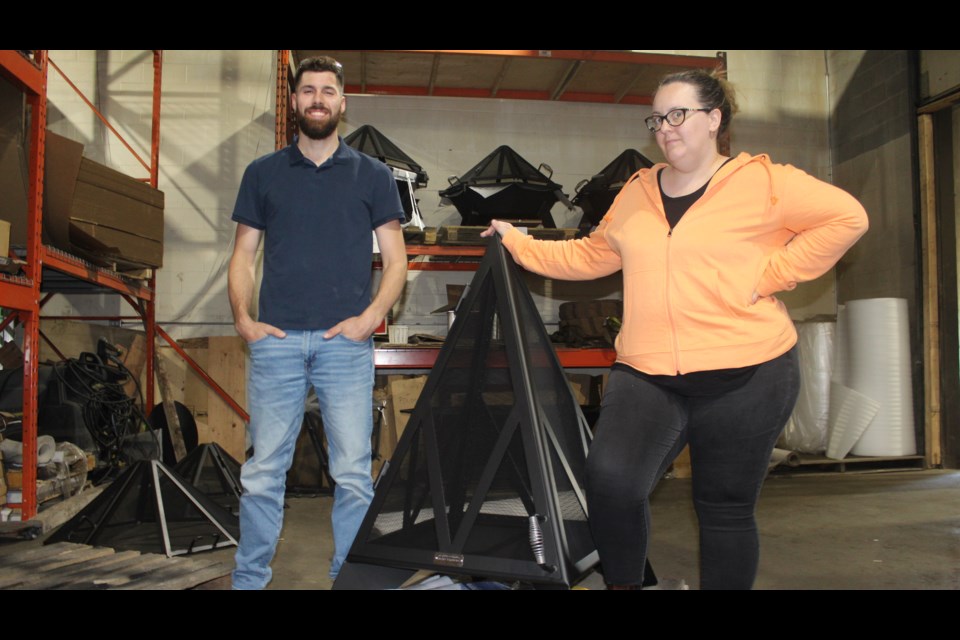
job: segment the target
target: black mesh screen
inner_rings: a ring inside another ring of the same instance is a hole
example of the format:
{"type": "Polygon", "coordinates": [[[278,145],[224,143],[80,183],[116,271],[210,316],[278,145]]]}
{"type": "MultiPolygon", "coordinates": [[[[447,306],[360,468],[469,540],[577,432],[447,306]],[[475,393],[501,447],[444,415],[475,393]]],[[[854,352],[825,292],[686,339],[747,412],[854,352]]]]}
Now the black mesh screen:
{"type": "Polygon", "coordinates": [[[389,166],[417,173],[417,187],[427,187],[428,177],[424,169],[398,146],[372,125],[363,125],[350,134],[344,137],[344,143],[353,148],[365,154],[380,160],[389,166]]]}
{"type": "MultiPolygon", "coordinates": [[[[551,465],[554,471],[554,477],[559,510],[569,556],[575,559],[584,558],[592,552],[594,548],[593,542],[586,513],[584,509],[584,500],[581,486],[575,486],[568,475],[563,470],[563,464],[555,446],[551,445],[550,450],[551,465]]],[[[570,466],[582,469],[583,462],[579,461],[570,466]]],[[[574,475],[575,478],[582,478],[582,475],[574,475]]]]}
{"type": "Polygon", "coordinates": [[[77,515],[49,537],[45,544],[64,541],[123,549],[176,555],[232,545],[231,536],[235,540],[239,538],[239,524],[237,518],[191,487],[182,479],[171,477],[171,473],[157,461],[140,461],[127,470],[106,490],[77,515]],[[170,547],[164,544],[164,530],[170,547]]]}
{"type": "MultiPolygon", "coordinates": [[[[517,319],[525,344],[525,350],[529,355],[528,367],[532,378],[535,399],[544,417],[543,426],[551,442],[561,450],[575,478],[584,478],[587,430],[578,405],[570,389],[568,381],[556,358],[554,350],[544,329],[538,312],[530,299],[528,304],[517,304],[517,319]]],[[[524,297],[529,298],[529,294],[525,289],[518,292],[524,297]]]]}
{"type": "Polygon", "coordinates": [[[556,582],[558,564],[565,569],[594,553],[582,501],[582,482],[587,444],[585,424],[532,301],[513,262],[507,262],[498,241],[487,254],[457,314],[457,319],[418,401],[388,470],[384,475],[350,557],[429,566],[437,554],[462,561],[457,570],[468,573],[494,566],[502,573],[507,565],[519,578],[546,577],[556,582]],[[547,561],[539,567],[530,540],[530,516],[542,521],[547,561]]]}
{"type": "Polygon", "coordinates": [[[369,540],[373,544],[416,549],[435,549],[439,547],[427,461],[428,454],[424,447],[425,437],[423,429],[415,429],[411,434],[407,455],[400,460],[390,463],[400,465],[390,470],[395,476],[376,518],[369,540]]]}
{"type": "MultiPolygon", "coordinates": [[[[492,278],[480,284],[472,305],[458,314],[458,339],[448,344],[449,356],[442,376],[438,377],[426,402],[422,399],[406,429],[416,426],[417,435],[403,458],[385,502],[386,507],[377,517],[376,529],[383,534],[405,527],[412,530],[397,538],[409,539],[413,530],[422,531],[424,522],[431,522],[431,542],[437,543],[428,462],[432,455],[438,470],[450,540],[466,535],[460,532],[465,516],[474,502],[482,474],[491,464],[489,459],[499,440],[519,432],[517,419],[507,424],[515,403],[514,389],[503,341],[493,339],[496,305],[496,298],[492,278]]],[[[485,485],[498,501],[514,500],[521,496],[529,503],[529,485],[522,447],[518,441],[510,449],[508,460],[485,485]]],[[[516,528],[526,536],[525,520],[516,528]]],[[[525,518],[527,514],[521,505],[517,515],[525,518]]]]}
{"type": "Polygon", "coordinates": [[[222,507],[233,513],[239,513],[240,479],[240,464],[215,443],[208,443],[199,446],[173,468],[176,472],[196,489],[222,507]]]}
{"type": "Polygon", "coordinates": [[[460,182],[474,184],[520,182],[550,186],[552,190],[560,188],[529,162],[508,146],[504,145],[496,149],[460,177],[460,182]]]}
{"type": "Polygon", "coordinates": [[[598,224],[611,206],[616,196],[629,178],[640,169],[652,167],[654,163],[634,149],[626,149],[579,189],[572,202],[583,209],[584,214],[583,219],[594,225],[598,224]]]}
{"type": "Polygon", "coordinates": [[[520,335],[524,341],[524,351],[528,358],[528,369],[547,449],[549,453],[551,478],[553,482],[571,558],[583,558],[593,550],[593,543],[587,522],[582,484],[585,474],[586,454],[589,438],[589,431],[578,404],[570,389],[568,380],[557,359],[532,298],[525,287],[517,287],[516,316],[520,335]]]}
{"type": "Polygon", "coordinates": [[[441,197],[450,201],[462,216],[464,225],[484,225],[494,218],[513,220],[539,220],[545,227],[554,228],[555,222],[549,211],[558,199],[557,194],[562,190],[562,186],[554,182],[508,146],[499,147],[460,177],[455,184],[439,193],[441,197]]]}
{"type": "Polygon", "coordinates": [[[159,482],[160,499],[154,502],[157,506],[157,520],[165,524],[171,552],[175,554],[189,553],[197,549],[227,544],[227,536],[211,523],[210,514],[215,512],[225,516],[225,512],[202,494],[188,492],[184,482],[175,480],[161,469],[156,475],[159,482]]]}

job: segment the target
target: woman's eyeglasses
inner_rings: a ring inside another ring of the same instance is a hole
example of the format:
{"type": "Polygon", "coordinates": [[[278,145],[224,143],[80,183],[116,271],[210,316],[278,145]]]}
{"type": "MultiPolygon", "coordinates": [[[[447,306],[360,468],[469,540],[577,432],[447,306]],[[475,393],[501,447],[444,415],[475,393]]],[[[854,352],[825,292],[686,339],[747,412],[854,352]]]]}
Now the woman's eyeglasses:
{"type": "Polygon", "coordinates": [[[678,108],[669,111],[664,115],[654,115],[647,117],[644,121],[649,130],[654,133],[660,130],[664,121],[668,123],[671,127],[678,127],[685,121],[688,112],[699,112],[697,111],[709,112],[713,110],[712,108],[678,108]]]}

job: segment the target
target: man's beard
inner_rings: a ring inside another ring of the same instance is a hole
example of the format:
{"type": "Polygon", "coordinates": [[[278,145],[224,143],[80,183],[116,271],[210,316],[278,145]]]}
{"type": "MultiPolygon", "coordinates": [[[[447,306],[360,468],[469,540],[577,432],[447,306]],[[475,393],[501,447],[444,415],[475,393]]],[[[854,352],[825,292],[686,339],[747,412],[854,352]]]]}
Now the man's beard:
{"type": "Polygon", "coordinates": [[[309,138],[315,140],[323,140],[336,133],[340,119],[340,115],[339,111],[331,112],[328,120],[324,123],[322,123],[306,117],[305,113],[297,111],[297,120],[300,131],[309,138]]]}

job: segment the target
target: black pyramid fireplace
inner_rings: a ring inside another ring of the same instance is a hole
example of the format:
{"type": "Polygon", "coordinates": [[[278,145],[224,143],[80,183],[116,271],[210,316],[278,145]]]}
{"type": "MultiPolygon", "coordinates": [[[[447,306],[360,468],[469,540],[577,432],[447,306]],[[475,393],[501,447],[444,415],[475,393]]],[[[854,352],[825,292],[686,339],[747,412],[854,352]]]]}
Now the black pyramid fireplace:
{"type": "Polygon", "coordinates": [[[379,588],[395,586],[418,570],[560,587],[569,586],[596,564],[597,556],[588,527],[583,481],[590,433],[517,266],[495,236],[458,310],[457,316],[390,463],[378,481],[375,496],[334,589],[379,588]]]}

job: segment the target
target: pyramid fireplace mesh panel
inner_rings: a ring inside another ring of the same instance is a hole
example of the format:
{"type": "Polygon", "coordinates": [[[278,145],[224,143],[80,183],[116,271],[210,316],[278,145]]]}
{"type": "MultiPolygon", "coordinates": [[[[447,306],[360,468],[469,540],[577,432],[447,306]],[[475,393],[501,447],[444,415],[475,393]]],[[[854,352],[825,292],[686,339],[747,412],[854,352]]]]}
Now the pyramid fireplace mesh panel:
{"type": "Polygon", "coordinates": [[[457,318],[384,475],[347,561],[566,585],[597,562],[588,527],[582,487],[589,432],[537,311],[513,261],[495,237],[457,313],[457,318]]]}
{"type": "Polygon", "coordinates": [[[654,163],[636,149],[627,149],[620,154],[591,179],[578,185],[576,194],[572,202],[583,210],[583,217],[578,227],[588,231],[594,226],[599,225],[603,217],[607,213],[620,190],[635,173],[643,168],[651,168],[654,163]]]}
{"type": "Polygon", "coordinates": [[[501,145],[467,172],[454,180],[450,187],[439,192],[441,199],[453,204],[461,215],[464,225],[486,225],[494,218],[509,220],[539,220],[545,228],[555,228],[556,224],[550,212],[551,208],[562,197],[566,203],[566,198],[562,193],[562,186],[556,183],[507,145],[501,145]]]}
{"type": "Polygon", "coordinates": [[[239,502],[242,491],[240,480],[241,464],[215,443],[205,443],[196,448],[174,467],[174,471],[187,481],[201,493],[231,513],[239,515],[239,502]]]}
{"type": "Polygon", "coordinates": [[[47,539],[44,543],[70,542],[145,552],[164,553],[169,556],[187,554],[235,545],[239,535],[239,520],[158,461],[139,461],[127,469],[100,495],[47,539]]]}

